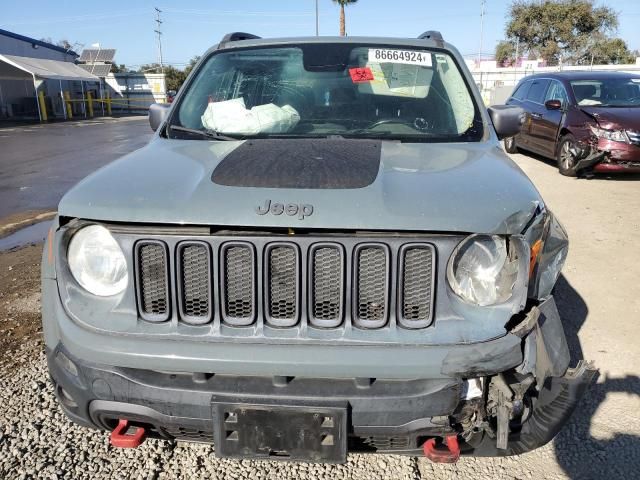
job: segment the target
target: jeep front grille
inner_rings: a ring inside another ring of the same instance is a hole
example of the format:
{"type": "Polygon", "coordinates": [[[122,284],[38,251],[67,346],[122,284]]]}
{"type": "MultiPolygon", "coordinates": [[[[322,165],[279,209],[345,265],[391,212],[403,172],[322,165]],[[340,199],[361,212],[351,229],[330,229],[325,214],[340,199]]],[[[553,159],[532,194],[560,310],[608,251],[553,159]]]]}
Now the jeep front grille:
{"type": "Polygon", "coordinates": [[[367,244],[356,247],[355,260],[355,269],[356,274],[354,294],[354,318],[356,325],[371,328],[376,328],[385,324],[387,315],[389,270],[389,257],[386,246],[380,245],[367,244]]]}
{"type": "Polygon", "coordinates": [[[178,248],[178,286],[179,290],[178,301],[181,317],[191,323],[207,323],[211,318],[211,294],[211,263],[209,247],[205,242],[182,242],[178,248]]]}
{"type": "Polygon", "coordinates": [[[254,290],[255,274],[255,262],[252,244],[237,242],[231,242],[223,245],[222,250],[224,302],[223,315],[225,321],[230,324],[238,326],[249,325],[253,322],[255,315],[255,294],[254,290]]]}
{"type": "Polygon", "coordinates": [[[416,245],[405,245],[400,250],[401,259],[399,281],[400,285],[399,292],[399,300],[400,310],[399,320],[406,326],[422,327],[428,325],[431,321],[431,310],[433,290],[433,250],[430,246],[416,245]]]}
{"type": "Polygon", "coordinates": [[[167,249],[164,243],[157,241],[141,241],[136,244],[135,252],[136,264],[139,274],[139,280],[137,284],[139,309],[142,318],[151,321],[166,321],[169,317],[168,261],[167,249]]]}
{"type": "Polygon", "coordinates": [[[292,326],[297,323],[299,314],[299,270],[299,257],[296,246],[292,244],[271,244],[267,247],[266,262],[266,271],[265,284],[268,290],[266,298],[267,316],[267,322],[277,326],[292,326]]]}
{"type": "Polygon", "coordinates": [[[200,237],[193,239],[139,240],[135,245],[135,269],[139,313],[142,320],[165,321],[173,318],[180,322],[198,325],[213,322],[217,332],[224,326],[262,328],[304,328],[333,329],[351,326],[364,331],[396,326],[413,329],[426,327],[432,323],[436,262],[435,248],[431,243],[388,239],[363,242],[357,237],[342,237],[328,241],[321,237],[274,237],[241,238],[200,237]],[[178,307],[171,313],[174,302],[178,307]]]}
{"type": "Polygon", "coordinates": [[[310,273],[309,281],[311,288],[310,303],[311,307],[310,321],[312,325],[323,327],[337,327],[342,321],[343,315],[344,289],[343,285],[345,268],[342,248],[335,244],[322,244],[312,246],[311,252],[310,273]]]}

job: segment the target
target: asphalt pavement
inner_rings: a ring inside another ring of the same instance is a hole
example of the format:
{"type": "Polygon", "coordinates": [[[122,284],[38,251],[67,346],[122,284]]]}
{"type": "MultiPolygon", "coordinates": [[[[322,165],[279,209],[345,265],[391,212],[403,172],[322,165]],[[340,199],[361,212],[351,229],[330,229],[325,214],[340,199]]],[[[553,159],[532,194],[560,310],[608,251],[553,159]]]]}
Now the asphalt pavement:
{"type": "Polygon", "coordinates": [[[26,211],[39,210],[55,210],[60,199],[66,191],[91,172],[119,157],[143,146],[149,141],[153,133],[150,129],[146,115],[137,117],[105,118],[39,125],[0,127],[0,219],[26,211]]]}

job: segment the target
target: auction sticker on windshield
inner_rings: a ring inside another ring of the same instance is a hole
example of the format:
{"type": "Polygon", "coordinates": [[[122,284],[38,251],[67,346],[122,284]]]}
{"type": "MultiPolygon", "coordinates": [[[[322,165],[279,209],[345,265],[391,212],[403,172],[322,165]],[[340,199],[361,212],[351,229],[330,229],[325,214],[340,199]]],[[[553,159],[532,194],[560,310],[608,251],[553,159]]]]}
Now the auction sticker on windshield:
{"type": "Polygon", "coordinates": [[[432,67],[432,60],[430,52],[410,50],[382,49],[374,48],[369,50],[368,55],[368,60],[383,63],[397,63],[417,65],[432,67]]]}

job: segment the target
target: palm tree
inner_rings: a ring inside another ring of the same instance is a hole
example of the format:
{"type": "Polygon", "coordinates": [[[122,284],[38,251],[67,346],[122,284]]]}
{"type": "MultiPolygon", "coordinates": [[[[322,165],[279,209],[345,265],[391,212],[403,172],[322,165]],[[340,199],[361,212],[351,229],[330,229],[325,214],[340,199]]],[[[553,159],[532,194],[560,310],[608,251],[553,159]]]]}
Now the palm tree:
{"type": "Polygon", "coordinates": [[[335,4],[336,3],[340,5],[340,36],[345,36],[346,34],[345,23],[345,6],[349,4],[356,3],[357,0],[333,0],[335,4]]]}

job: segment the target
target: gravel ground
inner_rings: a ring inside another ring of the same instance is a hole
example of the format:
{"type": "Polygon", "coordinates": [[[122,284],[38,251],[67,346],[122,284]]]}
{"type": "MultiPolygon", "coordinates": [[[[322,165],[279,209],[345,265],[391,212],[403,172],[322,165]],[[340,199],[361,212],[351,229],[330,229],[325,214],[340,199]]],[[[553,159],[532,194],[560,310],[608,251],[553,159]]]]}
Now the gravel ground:
{"type": "Polygon", "coordinates": [[[571,253],[556,293],[572,353],[595,361],[601,372],[600,378],[583,400],[571,421],[550,445],[519,457],[492,459],[463,459],[455,465],[436,465],[424,460],[396,456],[350,455],[346,465],[334,466],[270,462],[217,460],[211,446],[149,440],[136,450],[111,449],[105,434],[74,426],[60,412],[48,382],[38,322],[39,296],[37,283],[39,247],[29,247],[0,255],[0,437],[0,478],[95,479],[119,478],[304,479],[443,479],[447,478],[502,479],[563,479],[636,478],[640,469],[640,350],[637,346],[640,312],[640,248],[640,197],[637,178],[578,180],[561,177],[553,167],[535,158],[513,155],[516,161],[537,184],[550,206],[566,226],[571,238],[571,253]]]}

